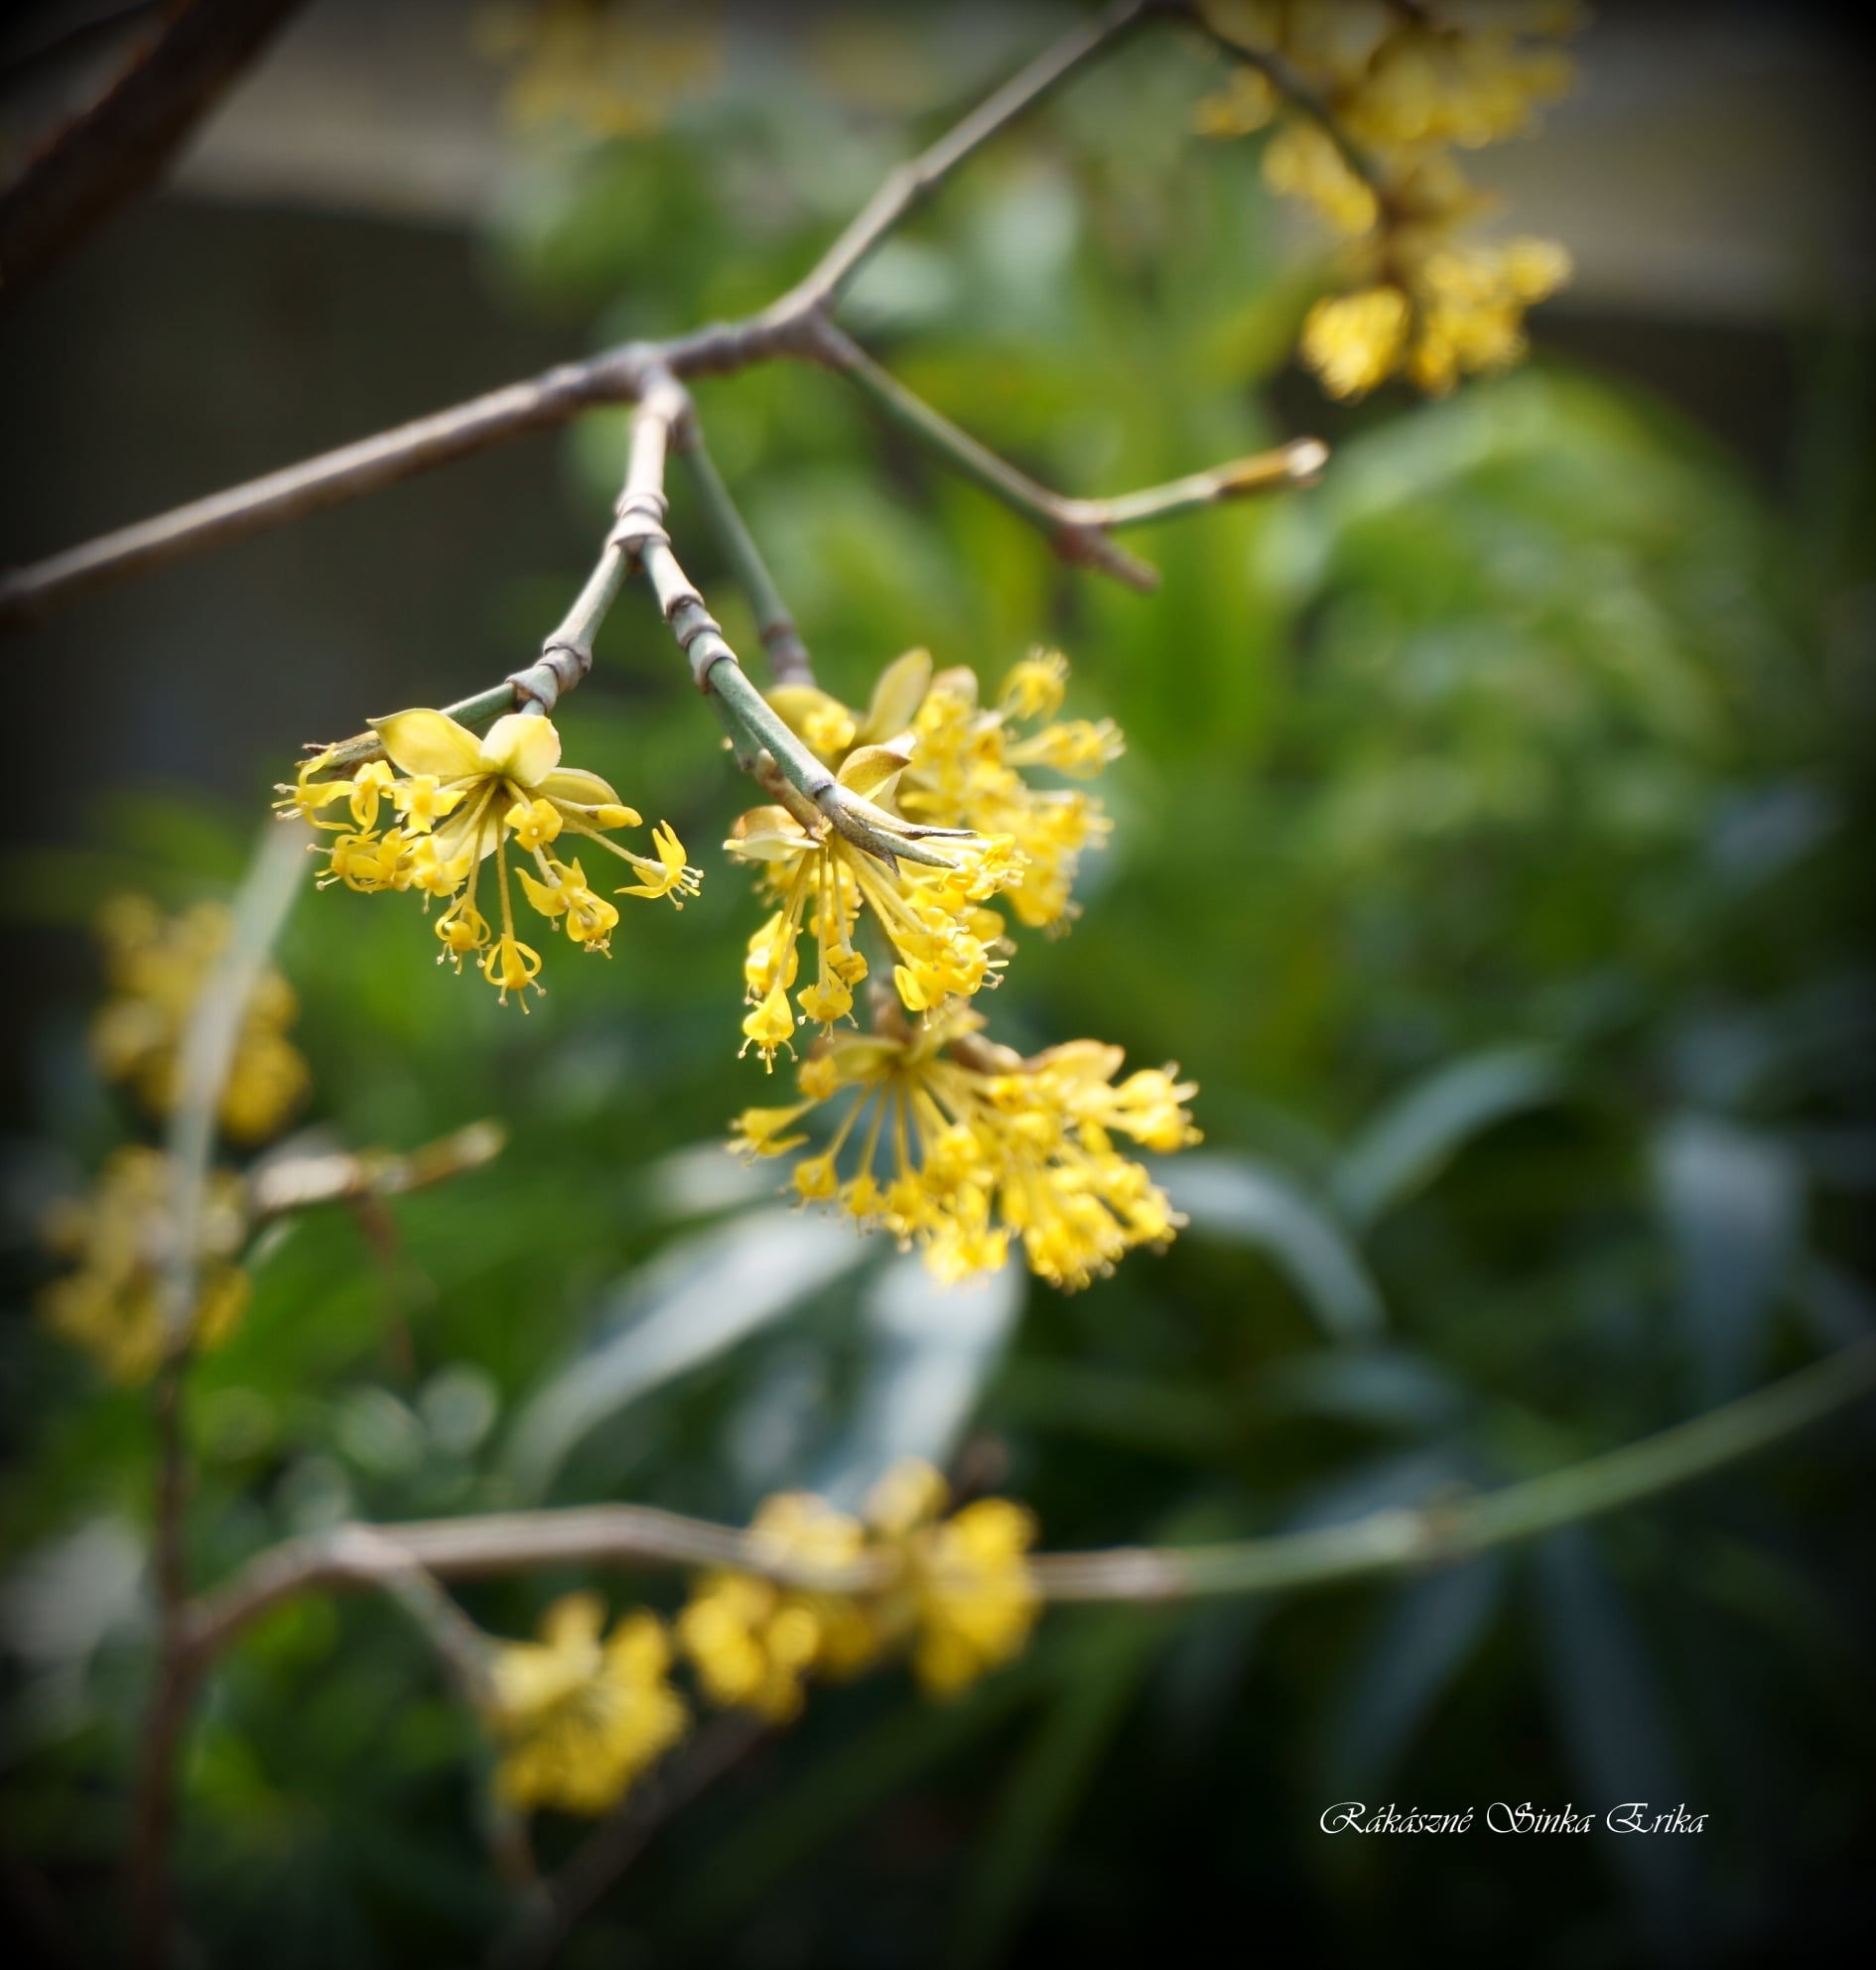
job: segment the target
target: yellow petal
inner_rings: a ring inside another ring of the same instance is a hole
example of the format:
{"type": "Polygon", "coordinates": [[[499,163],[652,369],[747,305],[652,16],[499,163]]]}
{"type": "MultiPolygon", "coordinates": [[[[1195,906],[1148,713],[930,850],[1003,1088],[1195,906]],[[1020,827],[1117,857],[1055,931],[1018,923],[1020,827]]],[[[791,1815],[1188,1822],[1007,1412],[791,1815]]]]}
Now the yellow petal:
{"type": "MultiPolygon", "coordinates": [[[[536,789],[541,796],[551,801],[585,807],[623,805],[610,785],[598,775],[583,769],[558,768],[546,774],[536,789]]],[[[621,825],[637,825],[637,816],[632,821],[621,825]]]]}
{"type": "Polygon", "coordinates": [[[598,1595],[591,1593],[576,1593],[564,1597],[552,1604],[542,1617],[538,1632],[544,1644],[555,1649],[590,1646],[598,1642],[604,1618],[604,1607],[598,1595]]]}
{"type": "Polygon", "coordinates": [[[889,665],[878,678],[858,737],[862,743],[884,740],[908,727],[930,684],[933,668],[929,654],[921,649],[910,651],[889,665]]]}
{"type": "Polygon", "coordinates": [[[472,732],[443,713],[432,710],[415,710],[369,722],[392,762],[406,775],[428,775],[445,780],[470,776],[480,771],[480,743],[472,732]]]}
{"type": "Polygon", "coordinates": [[[486,799],[477,799],[464,804],[443,821],[434,831],[430,839],[434,842],[439,858],[447,863],[461,857],[467,866],[474,843],[479,836],[481,859],[493,853],[500,828],[490,817],[486,799]]]}
{"type": "Polygon", "coordinates": [[[910,758],[910,745],[869,744],[851,753],[841,767],[837,776],[841,785],[865,797],[877,800],[887,794],[910,758]]]}
{"type": "Polygon", "coordinates": [[[494,722],[480,743],[480,771],[504,775],[531,791],[558,766],[561,753],[560,735],[549,718],[533,714],[508,714],[494,722]]]}
{"type": "Polygon", "coordinates": [[[795,732],[817,749],[839,753],[853,741],[855,722],[853,715],[835,698],[814,686],[775,686],[767,693],[771,707],[795,732]]]}
{"type": "Polygon", "coordinates": [[[727,850],[746,859],[786,860],[802,853],[810,844],[808,835],[785,809],[777,805],[752,809],[739,816],[734,825],[731,839],[725,845],[727,850]]]}

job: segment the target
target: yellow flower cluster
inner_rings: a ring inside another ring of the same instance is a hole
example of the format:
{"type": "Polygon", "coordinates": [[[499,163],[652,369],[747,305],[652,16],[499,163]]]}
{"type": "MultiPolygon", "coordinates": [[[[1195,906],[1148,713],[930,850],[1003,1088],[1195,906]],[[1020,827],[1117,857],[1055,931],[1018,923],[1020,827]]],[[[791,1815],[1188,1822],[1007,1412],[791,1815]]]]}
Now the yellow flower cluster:
{"type": "MultiPolygon", "coordinates": [[[[929,1693],[950,1695],[1018,1654],[1041,1608],[1025,1559],[1036,1533],[1030,1513],[1005,1499],[980,1499],[947,1517],[948,1488],[931,1467],[909,1460],[893,1467],[873,1490],[857,1519],[809,1494],[785,1494],[766,1501],[749,1528],[765,1562],[812,1576],[862,1569],[866,1586],[854,1593],[782,1585],[764,1575],[722,1568],[699,1577],[675,1624],[675,1640],[707,1698],[720,1707],[746,1708],[777,1724],[799,1715],[809,1679],[846,1679],[895,1653],[906,1657],[929,1693]]],[[[496,1791],[519,1811],[549,1806],[582,1815],[604,1812],[685,1734],[687,1707],[671,1683],[672,1642],[659,1618],[643,1609],[624,1614],[606,1636],[600,1598],[579,1592],[555,1603],[543,1617],[536,1642],[496,1643],[488,1662],[484,1721],[499,1750],[496,1791]]]]}
{"type": "MultiPolygon", "coordinates": [[[[952,844],[954,867],[938,869],[912,864],[892,869],[823,826],[811,832],[782,807],[764,807],[741,815],[726,848],[742,859],[763,864],[763,886],[778,906],[750,938],[744,965],[745,995],[752,1008],[742,1022],[745,1044],[757,1046],[766,1066],[796,1031],[797,1013],[826,1027],[852,1012],[855,986],[869,976],[869,961],[854,940],[863,908],[869,911],[894,956],[893,978],[900,999],[914,1009],[978,991],[1001,968],[1002,919],[983,904],[1021,872],[1006,837],[952,844]],[[816,980],[789,1001],[799,971],[798,944],[805,925],[816,941],[816,980]]],[[[842,784],[870,797],[886,789],[871,772],[883,754],[895,772],[898,761],[882,746],[856,756],[841,768],[842,784]]]]}
{"type": "Polygon", "coordinates": [[[488,8],[477,23],[481,53],[515,68],[503,107],[520,129],[567,123],[595,138],[637,137],[656,131],[679,104],[708,92],[722,66],[722,41],[709,0],[535,0],[535,4],[488,8]]]}
{"type": "Polygon", "coordinates": [[[879,1228],[921,1250],[935,1276],[951,1282],[1001,1267],[1014,1239],[1033,1272],[1067,1291],[1085,1286],[1138,1245],[1164,1246],[1181,1222],[1143,1168],[1114,1147],[1116,1135],[1165,1153],[1200,1139],[1184,1105],[1197,1090],[1172,1068],[1139,1070],[1118,1083],[1122,1050],[1096,1041],[1069,1042],[1028,1059],[982,1039],[983,1020],[968,1005],[952,999],[907,1027],[895,1021],[871,1034],[821,1040],[798,1072],[801,1101],[785,1107],[748,1109],[735,1122],[733,1145],[752,1156],[782,1155],[809,1140],[795,1125],[812,1110],[845,1095],[853,1097],[826,1147],[797,1161],[792,1182],[801,1199],[826,1204],[867,1230],[879,1228]]]}
{"type": "Polygon", "coordinates": [[[741,859],[765,864],[764,885],[776,909],[750,939],[744,979],[750,1010],[742,1029],[768,1065],[803,1017],[826,1028],[853,1011],[855,986],[869,975],[869,961],[854,937],[864,907],[891,948],[896,994],[908,1011],[921,1011],[994,983],[1007,949],[1003,917],[986,905],[996,896],[1027,927],[1059,931],[1076,911],[1070,892],[1082,851],[1101,842],[1110,827],[1098,801],[1078,788],[1038,788],[1024,774],[1038,768],[1078,779],[1100,772],[1124,747],[1112,721],[1058,720],[1069,668],[1060,654],[1037,652],[1011,669],[994,706],[982,706],[976,675],[963,667],[935,674],[929,654],[914,650],[887,667],[863,712],[813,687],[783,686],[771,694],[774,708],[845,786],[893,817],[919,826],[967,831],[972,839],[944,844],[950,870],[903,862],[895,871],[823,827],[806,828],[783,807],[758,808],[740,818],[727,847],[741,859]],[[799,969],[797,945],[804,926],[816,935],[816,977],[789,1001],[799,969]]]}
{"type": "MultiPolygon", "coordinates": [[[[202,903],[167,919],[147,897],[123,894],[107,903],[97,918],[109,994],[92,1021],[89,1044],[99,1070],[109,1081],[128,1083],[146,1108],[159,1115],[169,1112],[176,1098],[182,1035],[191,1009],[232,931],[232,917],[220,904],[202,903]]],[[[305,1060],[284,1034],[297,1015],[295,995],[279,972],[264,971],[252,992],[222,1094],[219,1119],[227,1134],[244,1141],[257,1141],[277,1132],[305,1097],[311,1081],[305,1060]]]]}
{"type": "MultiPolygon", "coordinates": [[[[701,1578],[676,1623],[677,1642],[693,1664],[707,1695],[718,1705],[747,1707],[778,1723],[792,1719],[802,1707],[804,1683],[810,1674],[841,1678],[858,1672],[873,1659],[880,1643],[875,1627],[854,1597],[783,1587],[763,1576],[725,1570],[701,1578]]],[[[777,1561],[832,1572],[855,1565],[866,1551],[866,1527],[809,1494],[784,1494],[766,1501],[751,1523],[751,1537],[777,1561]]]]}
{"type": "Polygon", "coordinates": [[[779,1723],[799,1714],[808,1678],[843,1679],[894,1652],[906,1653],[921,1684],[932,1694],[950,1695],[1019,1653],[1033,1627],[1040,1605],[1025,1562],[1036,1531],[1030,1513],[1005,1499],[980,1499],[946,1518],[947,1488],[930,1467],[909,1460],[893,1468],[869,1496],[862,1518],[849,1517],[806,1493],[783,1495],[766,1502],[750,1530],[777,1560],[830,1570],[871,1561],[879,1577],[864,1594],[807,1593],[752,1574],[724,1569],[702,1577],[677,1622],[677,1637],[712,1701],[753,1709],[779,1723]]]}
{"type": "Polygon", "coordinates": [[[587,951],[605,951],[619,913],[591,887],[573,845],[590,842],[624,862],[640,879],[612,893],[680,901],[697,888],[702,872],[687,865],[683,847],[667,824],[652,831],[656,860],[631,854],[607,838],[611,832],[642,823],[598,774],[560,766],[561,738],[547,718],[515,713],[498,718],[481,738],[441,712],[417,709],[372,723],[385,757],[362,765],[347,776],[321,778],[335,763],[332,749],[308,761],[276,806],[334,834],[322,886],[336,881],[361,892],[414,889],[447,903],[436,924],[441,963],[471,957],[505,1003],[512,989],[526,1010],[526,990],[538,985],[541,956],[516,936],[510,878],[511,855],[525,899],[537,913],[587,951]],[[497,933],[476,907],[480,866],[492,854],[496,864],[497,933]],[[380,810],[388,805],[397,821],[380,829],[380,810]],[[345,817],[328,821],[325,811],[343,802],[345,817]]]}
{"type": "Polygon", "coordinates": [[[1454,236],[1490,202],[1469,186],[1450,153],[1512,137],[1530,126],[1540,106],[1568,91],[1573,67],[1556,43],[1578,25],[1579,9],[1558,0],[1447,1],[1407,8],[1373,0],[1200,0],[1206,25],[1256,63],[1273,61],[1311,91],[1315,110],[1285,100],[1265,69],[1247,65],[1198,107],[1197,127],[1212,136],[1241,136],[1282,117],[1264,149],[1264,171],[1273,190],[1305,202],[1350,242],[1344,292],[1319,301],[1304,323],[1300,352],[1334,396],[1357,397],[1398,372],[1432,394],[1449,391],[1462,374],[1502,369],[1524,356],[1526,308],[1555,292],[1569,277],[1569,257],[1554,243],[1523,236],[1489,246],[1454,236]]]}
{"type": "Polygon", "coordinates": [[[899,743],[904,762],[894,790],[898,809],[910,821],[1008,841],[1021,861],[1020,881],[1006,885],[1008,903],[1019,922],[1033,929],[1060,930],[1079,910],[1069,897],[1082,852],[1100,845],[1111,827],[1096,798],[1076,788],[1037,788],[1023,776],[1038,767],[1074,779],[1092,778],[1122,754],[1125,740],[1112,720],[1060,720],[1070,668],[1061,653],[1037,649],[1009,669],[995,704],[983,706],[977,675],[964,666],[937,672],[924,650],[909,651],[881,673],[866,712],[856,711],[812,687],[783,687],[771,694],[775,708],[826,762],[837,768],[865,748],[899,743]]]}
{"type": "Polygon", "coordinates": [[[584,1815],[604,1812],[684,1734],[686,1709],[668,1680],[672,1652],[661,1623],[646,1611],[627,1613],[603,1636],[604,1610],[598,1596],[578,1592],[555,1603],[542,1618],[538,1642],[501,1644],[490,1661],[490,1699],[485,1719],[501,1750],[495,1783],[500,1796],[519,1811],[549,1806],[584,1815]]]}
{"type": "MultiPolygon", "coordinates": [[[[40,1309],[53,1333],[89,1354],[108,1378],[124,1383],[147,1379],[163,1361],[167,1267],[174,1248],[170,1161],[160,1150],[128,1145],[109,1157],[89,1198],[61,1205],[50,1214],[44,1231],[51,1248],[73,1260],[73,1269],[45,1290],[40,1309]]],[[[214,1348],[231,1334],[250,1297],[247,1273],[231,1261],[248,1229],[244,1189],[238,1177],[218,1172],[210,1180],[201,1218],[198,1297],[190,1334],[197,1348],[214,1348]]]]}

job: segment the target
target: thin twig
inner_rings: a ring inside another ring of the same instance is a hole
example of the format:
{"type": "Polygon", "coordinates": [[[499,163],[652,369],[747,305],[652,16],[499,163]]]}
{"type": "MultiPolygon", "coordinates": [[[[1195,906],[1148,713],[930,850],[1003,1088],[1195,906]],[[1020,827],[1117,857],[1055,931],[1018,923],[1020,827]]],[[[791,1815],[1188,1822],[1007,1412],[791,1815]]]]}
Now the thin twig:
{"type": "Polygon", "coordinates": [[[687,1753],[664,1772],[631,1792],[587,1838],[509,1934],[499,1941],[488,1958],[489,1970],[545,1970],[578,1924],[632,1865],[659,1830],[738,1763],[768,1735],[769,1725],[749,1712],[731,1712],[713,1721],[687,1753]]]}
{"type": "Polygon", "coordinates": [[[1455,1561],[1576,1523],[1677,1487],[1751,1455],[1869,1395],[1876,1387],[1876,1340],[1856,1344],[1743,1398],[1594,1459],[1491,1492],[1418,1508],[1390,1510],[1319,1530],[1172,1551],[1127,1551],[1039,1556],[1031,1565],[1036,1584],[1053,1601],[1158,1601],[1269,1592],[1455,1561]]]}
{"type": "Polygon", "coordinates": [[[606,1505],[386,1524],[368,1528],[378,1543],[363,1562],[347,1527],[292,1539],[259,1554],[223,1585],[194,1605],[186,1634],[191,1660],[210,1659],[271,1609],[309,1590],[344,1591],[377,1586],[381,1577],[383,1544],[394,1546],[439,1580],[471,1578],[564,1565],[650,1565],[692,1568],[728,1567],[795,1585],[839,1592],[866,1592],[883,1579],[881,1563],[871,1559],[840,1569],[818,1568],[778,1556],[772,1543],[742,1531],[647,1507],[606,1505]]]}
{"type": "Polygon", "coordinates": [[[1172,11],[1177,11],[1232,60],[1263,74],[1275,92],[1314,122],[1331,141],[1349,172],[1369,190],[1383,214],[1390,210],[1394,192],[1385,174],[1345,128],[1331,104],[1276,52],[1249,48],[1214,26],[1197,0],[1174,0],[1172,11]]]}
{"type": "Polygon", "coordinates": [[[190,1479],[181,1417],[199,1284],[202,1225],[219,1109],[248,1005],[304,874],[306,828],[268,829],[234,903],[232,934],[193,1006],[181,1043],[178,1097],[169,1131],[169,1248],[162,1284],[163,1359],[154,1390],[156,1453],[154,1567],[159,1636],[158,1664],[144,1740],[129,1858],[133,1949],[140,1963],[161,1970],[169,1954],[168,1859],[175,1821],[175,1764],[197,1675],[188,1644],[185,1513],[190,1479]]]}
{"type": "Polygon", "coordinates": [[[1315,481],[1328,460],[1327,448],[1318,440],[1306,439],[1156,487],[1108,499],[1065,498],[1032,479],[951,422],[872,359],[859,343],[833,324],[821,320],[813,328],[815,353],[862,391],[883,414],[937,454],[943,461],[1040,529],[1058,555],[1069,564],[1096,568],[1145,592],[1158,586],[1157,570],[1108,539],[1109,529],[1139,524],[1245,496],[1293,488],[1315,481]]]}
{"type": "Polygon", "coordinates": [[[676,447],[690,474],[699,504],[755,615],[757,634],[768,654],[771,678],[776,685],[813,685],[814,678],[809,651],[759,549],[715,464],[694,416],[676,433],[676,447]]]}
{"type": "Polygon", "coordinates": [[[828,308],[888,233],[964,160],[1035,105],[1047,93],[1151,11],[1155,0],[1120,0],[1072,31],[1019,71],[918,157],[896,168],[805,278],[769,311],[775,319],[795,321],[828,308]]]}
{"type": "Polygon", "coordinates": [[[411,1151],[297,1153],[275,1156],[257,1165],[247,1176],[248,1212],[253,1223],[326,1204],[383,1200],[442,1181],[489,1162],[504,1146],[507,1131],[497,1122],[482,1119],[411,1151]]]}
{"type": "Polygon", "coordinates": [[[1041,529],[1054,551],[1069,563],[1098,569],[1144,592],[1155,589],[1159,577],[1149,564],[1113,544],[1099,528],[1081,524],[1068,515],[1060,498],[952,423],[875,362],[851,336],[831,323],[819,319],[814,326],[814,352],[864,393],[883,414],[938,455],[946,463],[1041,529]]]}
{"type": "MultiPolygon", "coordinates": [[[[1345,1524],[1212,1546],[1034,1555],[1030,1575],[1043,1598],[1055,1602],[1173,1601],[1319,1586],[1460,1559],[1652,1498],[1732,1464],[1848,1407],[1876,1390],[1876,1342],[1866,1340],[1732,1403],[1594,1459],[1491,1492],[1422,1508],[1386,1510],[1345,1524]]],[[[573,1565],[726,1567],[814,1591],[865,1595],[890,1577],[877,1555],[838,1569],[808,1566],[741,1530],[640,1506],[593,1506],[378,1525],[370,1531],[440,1579],[484,1577],[573,1565]]],[[[191,1611],[189,1656],[199,1664],[228,1646],[262,1614],[303,1592],[377,1586],[381,1557],[359,1567],[347,1527],[327,1536],[292,1540],[263,1552],[191,1611]]]]}

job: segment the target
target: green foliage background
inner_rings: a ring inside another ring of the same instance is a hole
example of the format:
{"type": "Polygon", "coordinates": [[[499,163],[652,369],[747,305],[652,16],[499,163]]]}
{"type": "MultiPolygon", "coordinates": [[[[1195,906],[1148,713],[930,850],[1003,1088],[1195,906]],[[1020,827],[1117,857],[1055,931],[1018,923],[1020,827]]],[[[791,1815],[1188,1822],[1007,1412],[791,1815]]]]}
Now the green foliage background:
{"type": "MultiPolygon", "coordinates": [[[[902,1447],[1030,1501],[1053,1547],[1220,1536],[1314,1523],[1556,1466],[1734,1395],[1872,1325],[1862,1218],[1875,1170],[1855,770],[1868,736],[1866,478],[1847,441],[1860,365],[1841,363],[1786,497],[1773,506],[1708,437],[1611,380],[1546,359],[1434,406],[1395,397],[1329,419],[1337,459],[1318,491],[1158,526],[1139,541],[1166,578],[1150,599],[1061,572],[1025,526],[900,448],[830,375],[777,367],[700,393],[710,438],[836,692],[861,700],[876,667],[914,643],[992,677],[1040,638],[1076,660],[1071,711],[1118,718],[1131,745],[1106,787],[1118,826],[1067,940],[1028,938],[993,1003],[996,1035],[1025,1049],[1090,1032],[1196,1077],[1207,1143],[1163,1172],[1190,1230],[1073,1300],[1010,1280],[939,1298],[886,1252],[791,1214],[716,1146],[729,1115],[770,1091],[734,1053],[747,887],[712,848],[745,799],[644,597],[628,592],[563,724],[568,753],[676,826],[711,875],[686,913],[630,908],[609,964],[554,951],[546,1001],[525,1020],[436,968],[409,901],[309,894],[285,938],[324,1139],[404,1147],[485,1114],[514,1131],[492,1169],[399,1204],[389,1257],[334,1213],[269,1243],[242,1332],[196,1377],[191,1563],[211,1580],[275,1537],[330,1522],[610,1497],[741,1519],[767,1492],[808,1483],[850,1499],[902,1447]]],[[[1022,1663],[952,1706],[922,1705],[896,1673],[833,1692],[671,1827],[567,1953],[569,1963],[980,1964],[1055,1944],[1098,1961],[1219,1922],[1317,1960],[1428,1945],[1541,1964],[1749,1959],[1851,1923],[1872,1733],[1855,1651],[1869,1613],[1858,1507],[1870,1429],[1861,1416],[1612,1523],[1407,1583],[1174,1616],[1058,1612],[1022,1663]],[[1325,1841],[1316,1817],[1330,1801],[1594,1809],[1635,1797],[1712,1814],[1699,1842],[1325,1841]]],[[[1265,401],[1316,280],[1259,189],[1253,152],[1181,136],[1207,65],[1158,47],[1096,74],[965,176],[862,280],[847,319],[915,388],[1051,483],[1086,489],[1150,484],[1281,436],[1265,401]]],[[[209,1962],[469,1962],[508,1910],[475,1830],[476,1738],[393,1611],[312,1600],[275,1617],[215,1675],[187,1765],[182,1887],[209,1962]]],[[[906,142],[903,117],[822,93],[806,71],[687,109],[655,139],[533,155],[490,254],[491,301],[624,337],[749,311],[795,276],[906,142]]],[[[13,1639],[6,1841],[102,1935],[150,1651],[136,1565],[151,1486],[147,1410],[18,1321],[5,1340],[26,1457],[6,1499],[13,1639]]],[[[238,816],[184,792],[124,807],[95,843],[15,872],[15,911],[42,919],[124,882],[181,902],[237,875],[267,782],[310,732],[279,730],[238,816]]],[[[78,1003],[47,1025],[32,1193],[71,1182],[135,1125],[87,1077],[78,1003]]],[[[558,616],[580,567],[497,570],[500,617],[520,653],[558,616]]],[[[596,539],[621,457],[621,420],[591,417],[569,450],[596,539]]],[[[569,1577],[466,1588],[475,1619],[518,1635],[569,1577]]],[[[673,524],[734,643],[754,641],[679,491],[673,524]]],[[[612,1599],[670,1606],[677,1582],[607,1580],[612,1599]]]]}

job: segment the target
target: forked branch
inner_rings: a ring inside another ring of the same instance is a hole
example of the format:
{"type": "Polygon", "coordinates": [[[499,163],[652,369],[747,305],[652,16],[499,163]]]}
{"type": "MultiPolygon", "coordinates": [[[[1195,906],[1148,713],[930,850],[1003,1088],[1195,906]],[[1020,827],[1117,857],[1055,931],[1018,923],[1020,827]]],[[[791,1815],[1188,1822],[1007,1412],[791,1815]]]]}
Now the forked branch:
{"type": "MultiPolygon", "coordinates": [[[[966,159],[1147,15],[1184,11],[1161,0],[1122,0],[1060,39],[910,164],[897,169],[798,286],[758,315],[659,341],[631,343],[571,363],[172,510],[0,576],[0,629],[23,627],[86,593],[358,497],[514,438],[557,426],[594,407],[636,401],[654,373],[688,382],[779,359],[828,362],[852,349],[826,313],[878,242],[966,159]]],[[[1164,488],[1107,502],[1073,501],[1048,492],[924,405],[863,357],[835,361],[952,466],[1038,524],[1064,558],[1148,589],[1156,578],[1142,562],[1108,543],[1105,530],[1254,491],[1303,482],[1320,466],[1320,447],[1306,453],[1313,465],[1233,466],[1164,488]]],[[[511,691],[493,709],[537,701],[511,691]]]]}

